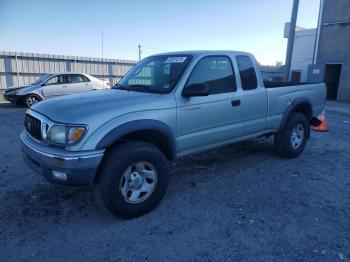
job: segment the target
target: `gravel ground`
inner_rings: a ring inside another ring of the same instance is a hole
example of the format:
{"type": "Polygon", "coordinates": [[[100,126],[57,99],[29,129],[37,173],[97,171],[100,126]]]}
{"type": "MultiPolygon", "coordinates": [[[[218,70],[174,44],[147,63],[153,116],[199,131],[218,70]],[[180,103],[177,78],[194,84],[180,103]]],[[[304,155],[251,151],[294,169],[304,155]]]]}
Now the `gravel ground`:
{"type": "Polygon", "coordinates": [[[92,189],[84,187],[67,187],[53,184],[32,172],[22,161],[18,138],[21,130],[25,110],[2,104],[0,110],[0,247],[1,261],[218,261],[350,261],[350,149],[349,145],[350,115],[333,113],[326,115],[330,131],[326,133],[313,133],[303,154],[298,159],[286,160],[273,154],[272,140],[255,140],[241,143],[180,160],[173,169],[168,192],[162,202],[153,212],[134,220],[123,220],[115,218],[95,203],[92,189]]]}

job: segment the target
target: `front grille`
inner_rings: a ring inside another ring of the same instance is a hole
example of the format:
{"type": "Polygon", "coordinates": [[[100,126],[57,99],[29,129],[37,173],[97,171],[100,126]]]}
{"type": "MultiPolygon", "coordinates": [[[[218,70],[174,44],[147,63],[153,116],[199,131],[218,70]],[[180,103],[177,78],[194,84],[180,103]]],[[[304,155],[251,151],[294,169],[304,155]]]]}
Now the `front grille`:
{"type": "Polygon", "coordinates": [[[34,117],[28,114],[26,114],[25,119],[25,128],[29,134],[38,140],[42,140],[41,131],[41,121],[34,117]]]}

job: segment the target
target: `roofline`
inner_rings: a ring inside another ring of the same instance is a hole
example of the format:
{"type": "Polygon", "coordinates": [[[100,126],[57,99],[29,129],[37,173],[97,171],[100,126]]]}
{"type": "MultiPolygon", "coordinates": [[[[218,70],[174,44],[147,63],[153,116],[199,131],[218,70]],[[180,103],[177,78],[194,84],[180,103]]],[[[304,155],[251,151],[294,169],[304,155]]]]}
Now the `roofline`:
{"type": "Polygon", "coordinates": [[[193,56],[200,55],[204,55],[209,54],[207,55],[213,54],[217,54],[230,53],[236,55],[251,55],[251,53],[242,51],[224,50],[186,50],[182,51],[177,51],[169,52],[157,53],[149,56],[164,55],[195,55],[193,56]]]}

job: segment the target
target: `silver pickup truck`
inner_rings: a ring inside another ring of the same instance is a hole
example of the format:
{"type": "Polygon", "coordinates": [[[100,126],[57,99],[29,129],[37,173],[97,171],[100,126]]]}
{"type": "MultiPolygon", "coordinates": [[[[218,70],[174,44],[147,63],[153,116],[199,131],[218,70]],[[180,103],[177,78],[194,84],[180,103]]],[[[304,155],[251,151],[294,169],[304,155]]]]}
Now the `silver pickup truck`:
{"type": "Polygon", "coordinates": [[[310,125],[319,125],[320,121],[316,117],[324,109],[326,97],[326,89],[324,84],[316,84],[264,83],[259,72],[259,67],[254,57],[250,53],[227,51],[189,51],[155,55],[145,58],[136,65],[111,89],[66,96],[38,103],[28,110],[25,117],[25,129],[21,134],[23,156],[27,164],[35,171],[53,181],[66,184],[95,185],[99,197],[111,212],[120,217],[129,218],[141,215],[153,209],[159,202],[166,191],[171,163],[181,156],[185,156],[256,137],[274,135],[275,151],[282,156],[290,158],[297,157],[303,150],[310,133],[310,125]]]}

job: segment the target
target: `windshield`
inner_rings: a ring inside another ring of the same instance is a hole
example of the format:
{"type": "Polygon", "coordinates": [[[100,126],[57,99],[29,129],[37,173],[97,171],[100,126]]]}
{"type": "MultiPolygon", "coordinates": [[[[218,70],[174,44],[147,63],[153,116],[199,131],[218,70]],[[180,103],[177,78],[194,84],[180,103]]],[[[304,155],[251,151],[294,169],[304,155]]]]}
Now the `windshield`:
{"type": "Polygon", "coordinates": [[[152,56],[144,59],[134,66],[113,88],[118,89],[141,92],[160,93],[170,93],[176,85],[193,56],[185,55],[159,55],[157,56],[152,56]]]}
{"type": "Polygon", "coordinates": [[[41,83],[45,81],[53,75],[54,74],[46,74],[42,76],[38,79],[32,83],[32,85],[36,85],[41,83]]]}

